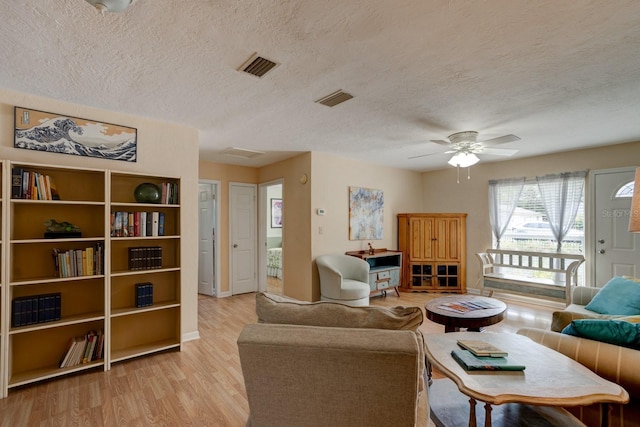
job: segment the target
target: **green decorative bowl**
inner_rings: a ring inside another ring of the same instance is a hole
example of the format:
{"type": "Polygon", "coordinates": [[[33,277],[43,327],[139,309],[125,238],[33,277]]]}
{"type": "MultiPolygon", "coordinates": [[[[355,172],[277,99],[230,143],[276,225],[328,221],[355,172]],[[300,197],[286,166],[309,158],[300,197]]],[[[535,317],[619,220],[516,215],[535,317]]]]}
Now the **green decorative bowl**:
{"type": "Polygon", "coordinates": [[[142,183],[135,188],[134,193],[134,197],[137,202],[144,203],[161,203],[161,192],[159,188],[155,184],[151,183],[142,183]]]}

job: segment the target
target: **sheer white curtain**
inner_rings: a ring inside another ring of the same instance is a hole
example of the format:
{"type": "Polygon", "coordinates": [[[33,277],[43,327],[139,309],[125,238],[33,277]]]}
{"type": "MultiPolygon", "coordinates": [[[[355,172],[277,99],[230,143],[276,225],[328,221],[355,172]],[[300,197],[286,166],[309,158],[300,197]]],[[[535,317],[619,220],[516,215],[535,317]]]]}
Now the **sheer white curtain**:
{"type": "Polygon", "coordinates": [[[562,240],[573,225],[583,194],[586,171],[564,173],[548,175],[540,177],[536,177],[541,198],[543,204],[549,221],[551,230],[557,241],[557,251],[561,252],[562,240]]]}
{"type": "Polygon", "coordinates": [[[496,248],[500,248],[500,240],[505,231],[517,204],[525,182],[525,177],[517,178],[501,180],[489,180],[489,216],[491,228],[496,239],[496,248]]]}

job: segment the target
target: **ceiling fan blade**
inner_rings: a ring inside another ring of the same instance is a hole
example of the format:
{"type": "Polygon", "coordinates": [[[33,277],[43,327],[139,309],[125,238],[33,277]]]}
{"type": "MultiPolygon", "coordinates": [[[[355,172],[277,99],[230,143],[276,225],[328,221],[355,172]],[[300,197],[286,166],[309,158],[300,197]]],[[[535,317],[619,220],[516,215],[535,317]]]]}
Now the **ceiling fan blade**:
{"type": "Polygon", "coordinates": [[[410,157],[407,159],[414,159],[419,158],[426,157],[439,154],[443,154],[438,152],[436,153],[432,153],[420,155],[410,157]]]}
{"type": "Polygon", "coordinates": [[[518,152],[520,150],[514,149],[508,149],[488,148],[484,148],[483,150],[478,153],[481,154],[495,155],[504,156],[511,156],[518,152]]]}
{"type": "Polygon", "coordinates": [[[430,141],[440,145],[450,146],[452,145],[451,142],[442,140],[432,140],[430,141]]]}
{"type": "Polygon", "coordinates": [[[499,137],[493,138],[488,140],[482,141],[481,142],[483,146],[490,146],[507,143],[512,142],[514,142],[520,140],[521,138],[515,135],[511,134],[507,135],[506,135],[499,137]]]}

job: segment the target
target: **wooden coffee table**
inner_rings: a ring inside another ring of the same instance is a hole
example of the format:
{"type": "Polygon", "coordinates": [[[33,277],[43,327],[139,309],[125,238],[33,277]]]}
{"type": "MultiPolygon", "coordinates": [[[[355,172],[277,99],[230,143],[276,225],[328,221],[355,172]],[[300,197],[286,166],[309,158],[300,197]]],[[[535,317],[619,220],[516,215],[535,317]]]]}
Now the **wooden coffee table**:
{"type": "Polygon", "coordinates": [[[427,318],[432,321],[441,324],[445,326],[445,332],[457,332],[461,328],[467,328],[468,331],[480,331],[480,328],[495,324],[503,320],[507,305],[501,301],[493,298],[479,296],[465,295],[456,295],[436,298],[425,304],[427,318]],[[495,308],[477,309],[461,313],[445,309],[443,306],[448,303],[457,303],[460,302],[478,304],[495,308]]]}
{"type": "MultiPolygon", "coordinates": [[[[428,363],[455,383],[460,392],[469,397],[469,426],[476,426],[475,406],[477,401],[485,402],[485,426],[491,426],[491,405],[500,405],[510,403],[556,407],[582,406],[597,403],[626,403],[629,399],[628,393],[619,385],[600,377],[581,364],[562,354],[535,342],[527,337],[513,333],[482,333],[481,339],[507,351],[510,359],[526,367],[525,371],[467,371],[456,362],[451,355],[451,351],[458,348],[457,339],[479,339],[478,334],[473,332],[453,332],[455,333],[429,334],[424,335],[428,363]]],[[[433,393],[428,399],[443,398],[437,393],[433,393]]],[[[603,410],[603,417],[607,415],[608,410],[603,410]]],[[[607,419],[602,419],[604,426],[607,419]]]]}

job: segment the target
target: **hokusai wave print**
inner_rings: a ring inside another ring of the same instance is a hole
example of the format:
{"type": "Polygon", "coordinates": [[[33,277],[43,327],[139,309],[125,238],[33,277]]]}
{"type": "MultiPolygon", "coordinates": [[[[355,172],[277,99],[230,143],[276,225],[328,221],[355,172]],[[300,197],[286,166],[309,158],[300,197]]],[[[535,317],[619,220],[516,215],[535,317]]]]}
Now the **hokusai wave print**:
{"type": "Polygon", "coordinates": [[[379,240],[383,238],[383,209],[384,201],[383,192],[379,190],[356,187],[349,187],[349,240],[368,240],[372,239],[379,240]]]}
{"type": "Polygon", "coordinates": [[[132,162],[137,162],[137,129],[46,112],[15,107],[15,134],[14,147],[24,149],[50,152],[132,162]]]}

